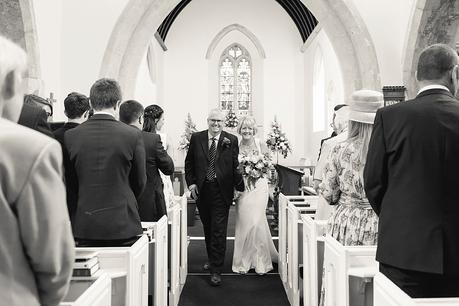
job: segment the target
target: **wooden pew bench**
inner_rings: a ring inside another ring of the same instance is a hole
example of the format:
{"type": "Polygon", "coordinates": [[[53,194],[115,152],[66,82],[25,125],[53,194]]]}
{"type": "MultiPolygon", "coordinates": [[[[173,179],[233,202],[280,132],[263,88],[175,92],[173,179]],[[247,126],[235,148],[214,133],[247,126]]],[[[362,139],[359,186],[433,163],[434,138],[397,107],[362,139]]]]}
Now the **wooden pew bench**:
{"type": "Polygon", "coordinates": [[[300,305],[300,279],[299,270],[303,259],[302,238],[303,232],[301,215],[310,215],[313,219],[317,208],[317,196],[287,196],[288,201],[287,208],[287,290],[287,295],[291,305],[296,306],[300,305]]]}
{"type": "Polygon", "coordinates": [[[378,265],[375,260],[376,246],[344,246],[327,234],[325,238],[324,265],[325,273],[324,283],[325,281],[325,305],[333,306],[337,305],[350,306],[356,305],[356,303],[350,303],[350,289],[356,288],[350,288],[349,283],[350,277],[356,277],[361,278],[365,281],[371,282],[373,277],[378,272],[378,265]]]}
{"type": "Polygon", "coordinates": [[[142,222],[142,226],[146,235],[149,239],[149,271],[148,294],[153,296],[153,305],[158,306],[167,305],[168,295],[168,272],[167,268],[168,264],[168,226],[167,217],[163,216],[158,222],[142,222]]]}
{"type": "Polygon", "coordinates": [[[312,216],[306,214],[301,216],[303,228],[303,235],[302,239],[303,249],[303,284],[302,288],[303,302],[303,306],[316,306],[319,302],[319,295],[321,288],[323,268],[324,250],[324,238],[326,231],[327,220],[316,220],[312,218],[312,216]]]}
{"type": "Polygon", "coordinates": [[[71,280],[69,289],[66,296],[59,306],[85,306],[89,305],[96,306],[111,306],[111,299],[112,295],[111,286],[112,288],[111,279],[106,272],[101,271],[92,277],[83,277],[75,278],[71,280]]]}
{"type": "Polygon", "coordinates": [[[148,239],[146,235],[142,235],[131,247],[79,247],[75,249],[78,251],[97,251],[100,269],[107,273],[112,282],[112,305],[135,306],[148,306],[148,239]]]}
{"type": "Polygon", "coordinates": [[[383,274],[378,272],[374,278],[374,306],[414,306],[418,305],[429,306],[448,306],[459,305],[459,298],[411,298],[403,291],[383,274]]]}

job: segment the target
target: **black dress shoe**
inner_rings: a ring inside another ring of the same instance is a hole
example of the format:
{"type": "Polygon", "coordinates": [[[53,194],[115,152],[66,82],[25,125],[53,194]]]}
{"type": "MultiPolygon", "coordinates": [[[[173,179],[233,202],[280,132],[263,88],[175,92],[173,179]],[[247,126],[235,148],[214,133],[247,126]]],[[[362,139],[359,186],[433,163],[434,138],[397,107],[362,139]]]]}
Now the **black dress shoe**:
{"type": "Polygon", "coordinates": [[[210,281],[212,286],[220,286],[221,284],[221,276],[217,273],[212,273],[211,276],[210,281]]]}
{"type": "Polygon", "coordinates": [[[202,269],[206,271],[210,270],[210,264],[206,262],[203,266],[202,269]]]}

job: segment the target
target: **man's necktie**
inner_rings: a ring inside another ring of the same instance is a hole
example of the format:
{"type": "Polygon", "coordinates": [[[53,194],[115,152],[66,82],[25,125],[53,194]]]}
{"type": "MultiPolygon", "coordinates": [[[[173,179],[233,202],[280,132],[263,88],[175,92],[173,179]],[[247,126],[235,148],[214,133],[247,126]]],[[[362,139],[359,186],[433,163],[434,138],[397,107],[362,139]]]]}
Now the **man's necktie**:
{"type": "Polygon", "coordinates": [[[216,138],[214,137],[210,139],[212,140],[212,142],[209,151],[209,164],[206,175],[206,179],[210,181],[214,179],[216,176],[215,164],[216,160],[216,138]]]}

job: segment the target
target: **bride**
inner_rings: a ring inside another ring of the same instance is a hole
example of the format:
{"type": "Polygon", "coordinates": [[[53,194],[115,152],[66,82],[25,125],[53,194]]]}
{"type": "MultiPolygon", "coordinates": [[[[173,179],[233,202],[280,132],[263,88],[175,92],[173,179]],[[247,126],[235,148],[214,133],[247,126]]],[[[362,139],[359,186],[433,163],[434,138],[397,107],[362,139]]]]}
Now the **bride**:
{"type": "MultiPolygon", "coordinates": [[[[269,194],[268,187],[268,179],[261,177],[256,183],[254,188],[245,191],[240,194],[236,207],[236,223],[234,249],[232,268],[233,272],[238,273],[245,274],[253,267],[258,274],[265,274],[273,269],[272,260],[276,260],[278,255],[273,242],[265,213],[268,201],[269,194]]],[[[253,138],[257,131],[256,126],[256,120],[252,117],[243,117],[240,122],[237,131],[242,137],[239,147],[240,154],[249,154],[255,151],[259,153],[267,153],[268,150],[265,144],[260,143],[259,139],[253,138]]]]}

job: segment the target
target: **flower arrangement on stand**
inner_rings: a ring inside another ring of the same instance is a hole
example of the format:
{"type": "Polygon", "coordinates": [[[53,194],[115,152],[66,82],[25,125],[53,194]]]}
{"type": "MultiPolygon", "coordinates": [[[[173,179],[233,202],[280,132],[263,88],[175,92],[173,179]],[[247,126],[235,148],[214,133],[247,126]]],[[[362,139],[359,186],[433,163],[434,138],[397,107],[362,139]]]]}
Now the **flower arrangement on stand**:
{"type": "Polygon", "coordinates": [[[189,146],[192,133],[197,132],[196,124],[193,122],[190,113],[188,113],[187,118],[187,120],[185,120],[185,130],[181,137],[179,144],[178,149],[182,151],[188,151],[189,146]]]}
{"type": "Polygon", "coordinates": [[[239,121],[235,112],[231,109],[230,109],[225,118],[225,123],[224,121],[225,126],[231,129],[237,128],[239,121]]]}
{"type": "Polygon", "coordinates": [[[246,180],[247,188],[249,190],[255,188],[256,182],[262,177],[269,178],[270,173],[273,166],[270,158],[269,154],[261,154],[256,152],[249,154],[240,154],[239,159],[239,165],[238,170],[246,180]]]}
{"type": "Polygon", "coordinates": [[[290,144],[290,143],[284,133],[281,129],[280,125],[277,121],[276,116],[271,125],[271,131],[268,135],[266,142],[267,146],[271,151],[276,153],[277,157],[277,164],[278,162],[278,158],[279,152],[285,159],[292,150],[290,144]]]}

